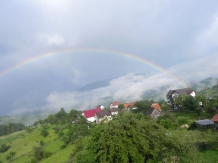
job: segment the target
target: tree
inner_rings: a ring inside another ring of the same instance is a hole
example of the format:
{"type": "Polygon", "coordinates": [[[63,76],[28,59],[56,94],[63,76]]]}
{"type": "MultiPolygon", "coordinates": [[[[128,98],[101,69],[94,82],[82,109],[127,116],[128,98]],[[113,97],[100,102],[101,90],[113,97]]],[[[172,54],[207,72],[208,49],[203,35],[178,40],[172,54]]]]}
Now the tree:
{"type": "Polygon", "coordinates": [[[0,148],[0,153],[3,153],[7,151],[11,146],[5,145],[7,144],[2,144],[0,148]]]}
{"type": "Polygon", "coordinates": [[[119,106],[118,104],[118,108],[121,110],[125,109],[124,108],[124,104],[120,104],[119,106]]]}
{"type": "Polygon", "coordinates": [[[46,128],[43,128],[40,133],[40,135],[44,136],[42,137],[47,137],[49,133],[48,132],[46,128]]]}
{"type": "Polygon", "coordinates": [[[197,151],[193,145],[186,144],[181,141],[175,137],[170,135],[166,135],[167,131],[153,120],[148,118],[146,119],[142,117],[138,118],[134,115],[130,114],[125,117],[119,118],[118,121],[111,121],[106,125],[102,124],[95,128],[94,129],[91,135],[92,136],[85,151],[79,153],[80,163],[84,162],[83,157],[87,160],[87,155],[92,157],[93,160],[90,160],[90,162],[120,163],[140,162],[170,162],[175,161],[175,158],[181,162],[190,162],[190,160],[197,159],[194,161],[198,162],[197,157],[197,151]]]}
{"type": "Polygon", "coordinates": [[[52,153],[44,150],[45,149],[41,146],[37,147],[33,147],[33,158],[31,159],[31,163],[36,163],[42,160],[43,159],[48,157],[52,155],[52,153]]]}
{"type": "Polygon", "coordinates": [[[183,95],[178,95],[180,96],[175,96],[173,97],[174,105],[180,108],[180,106],[181,108],[184,100],[185,100],[185,96],[183,95]]]}
{"type": "Polygon", "coordinates": [[[77,119],[79,112],[78,110],[71,109],[69,113],[69,115],[71,119],[69,120],[74,121],[77,119]]]}
{"type": "Polygon", "coordinates": [[[199,105],[197,101],[194,97],[190,96],[187,96],[183,101],[183,103],[182,104],[184,109],[187,110],[192,111],[196,111],[196,109],[197,109],[199,105]]]}
{"type": "Polygon", "coordinates": [[[143,101],[139,101],[135,102],[135,107],[137,107],[137,109],[132,110],[133,112],[138,113],[138,112],[145,113],[147,109],[151,106],[152,102],[153,101],[145,100],[141,100],[143,101]]]}

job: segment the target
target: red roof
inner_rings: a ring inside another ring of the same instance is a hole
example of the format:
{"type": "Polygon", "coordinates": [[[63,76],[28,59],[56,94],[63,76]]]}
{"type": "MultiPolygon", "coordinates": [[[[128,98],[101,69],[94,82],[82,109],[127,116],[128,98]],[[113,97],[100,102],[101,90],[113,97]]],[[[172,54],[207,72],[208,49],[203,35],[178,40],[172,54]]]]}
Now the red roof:
{"type": "Polygon", "coordinates": [[[101,108],[95,108],[95,109],[84,111],[83,112],[85,117],[87,118],[94,117],[96,112],[100,112],[101,110],[101,108]]]}
{"type": "Polygon", "coordinates": [[[153,103],[151,106],[151,107],[156,109],[160,111],[162,110],[159,104],[157,103],[153,103]]]}
{"type": "Polygon", "coordinates": [[[218,114],[214,115],[216,116],[213,116],[213,118],[209,119],[215,122],[218,122],[218,114]]]}
{"type": "Polygon", "coordinates": [[[136,102],[133,102],[129,103],[123,104],[125,109],[129,107],[134,107],[135,103],[136,102]]]}

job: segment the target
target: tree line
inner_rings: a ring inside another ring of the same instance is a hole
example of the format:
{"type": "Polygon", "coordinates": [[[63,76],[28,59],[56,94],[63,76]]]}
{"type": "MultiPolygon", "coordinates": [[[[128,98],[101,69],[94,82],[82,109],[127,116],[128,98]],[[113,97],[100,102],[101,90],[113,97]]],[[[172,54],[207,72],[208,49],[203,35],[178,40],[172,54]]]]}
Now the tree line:
{"type": "Polygon", "coordinates": [[[6,125],[0,125],[0,136],[11,134],[11,133],[25,129],[25,127],[23,123],[10,123],[6,125]]]}

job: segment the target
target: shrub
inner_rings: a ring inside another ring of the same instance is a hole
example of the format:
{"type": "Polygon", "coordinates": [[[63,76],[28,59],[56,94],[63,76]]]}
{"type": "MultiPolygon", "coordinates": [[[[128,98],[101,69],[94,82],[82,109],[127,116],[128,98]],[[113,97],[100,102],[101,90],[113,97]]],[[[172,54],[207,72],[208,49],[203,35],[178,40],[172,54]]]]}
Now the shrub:
{"type": "Polygon", "coordinates": [[[173,125],[171,120],[169,119],[161,119],[160,122],[160,126],[161,124],[164,128],[168,129],[172,128],[173,125]]]}
{"type": "Polygon", "coordinates": [[[31,127],[26,127],[25,130],[27,133],[31,133],[33,130],[33,128],[31,127]]]}
{"type": "Polygon", "coordinates": [[[7,151],[11,146],[7,146],[6,144],[2,144],[0,148],[0,153],[3,153],[7,151]]]}
{"type": "Polygon", "coordinates": [[[188,124],[189,120],[189,118],[188,117],[180,116],[177,118],[178,125],[180,126],[184,124],[188,124]]]}
{"type": "Polygon", "coordinates": [[[6,158],[6,160],[10,160],[11,159],[11,155],[7,155],[6,158]]]}
{"type": "Polygon", "coordinates": [[[43,146],[45,144],[41,139],[40,141],[40,145],[43,146]]]}
{"type": "Polygon", "coordinates": [[[64,144],[62,145],[61,145],[60,149],[63,149],[67,147],[67,146],[68,145],[64,144]]]}
{"type": "Polygon", "coordinates": [[[42,137],[47,137],[49,133],[48,132],[44,127],[40,133],[40,135],[44,136],[42,137]]]}

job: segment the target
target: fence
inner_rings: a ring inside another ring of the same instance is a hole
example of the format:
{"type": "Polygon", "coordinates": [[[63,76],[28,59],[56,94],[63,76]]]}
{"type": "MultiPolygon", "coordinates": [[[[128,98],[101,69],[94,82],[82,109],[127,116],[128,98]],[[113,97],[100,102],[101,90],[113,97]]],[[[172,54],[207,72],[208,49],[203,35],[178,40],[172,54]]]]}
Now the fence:
{"type": "Polygon", "coordinates": [[[200,150],[204,150],[213,149],[217,147],[218,145],[218,143],[216,142],[199,142],[198,145],[198,149],[200,150]]]}

